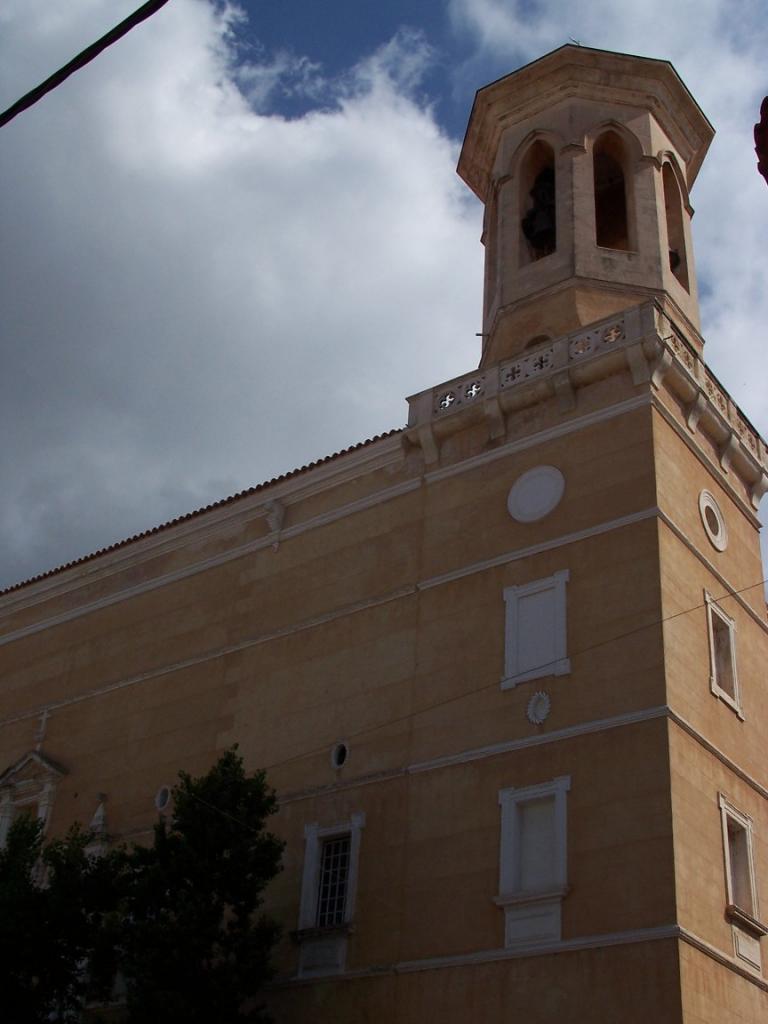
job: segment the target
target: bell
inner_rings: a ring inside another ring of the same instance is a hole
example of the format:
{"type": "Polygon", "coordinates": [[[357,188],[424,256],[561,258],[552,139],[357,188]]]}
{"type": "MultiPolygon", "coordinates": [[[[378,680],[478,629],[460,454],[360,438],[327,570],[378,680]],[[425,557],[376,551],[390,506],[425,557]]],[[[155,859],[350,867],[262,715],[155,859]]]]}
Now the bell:
{"type": "Polygon", "coordinates": [[[551,168],[545,168],[537,176],[530,192],[533,204],[521,221],[521,228],[526,239],[533,248],[537,258],[547,255],[556,249],[556,223],[554,181],[554,173],[551,168]]]}
{"type": "Polygon", "coordinates": [[[545,207],[538,208],[534,207],[526,215],[522,223],[523,233],[535,251],[543,255],[554,251],[556,244],[556,227],[554,215],[554,211],[545,207]]]}

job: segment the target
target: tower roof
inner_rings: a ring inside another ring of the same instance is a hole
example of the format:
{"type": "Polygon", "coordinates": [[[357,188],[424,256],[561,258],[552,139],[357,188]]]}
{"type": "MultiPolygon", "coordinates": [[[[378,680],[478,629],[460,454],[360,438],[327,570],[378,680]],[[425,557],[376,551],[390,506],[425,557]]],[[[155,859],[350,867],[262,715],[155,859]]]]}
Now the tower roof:
{"type": "Polygon", "coordinates": [[[560,101],[574,96],[599,102],[623,103],[634,107],[650,109],[685,160],[688,189],[692,186],[714,134],[714,129],[671,64],[667,61],[567,44],[476,91],[458,166],[458,173],[481,200],[485,202],[501,134],[504,129],[560,101]]]}

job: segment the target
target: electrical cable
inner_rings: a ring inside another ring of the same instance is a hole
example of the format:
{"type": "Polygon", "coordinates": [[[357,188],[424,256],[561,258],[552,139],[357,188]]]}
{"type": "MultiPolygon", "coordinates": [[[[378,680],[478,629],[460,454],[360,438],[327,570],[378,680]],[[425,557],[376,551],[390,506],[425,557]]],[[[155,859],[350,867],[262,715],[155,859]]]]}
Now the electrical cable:
{"type": "MultiPolygon", "coordinates": [[[[471,697],[486,690],[498,688],[499,682],[495,681],[484,686],[476,687],[406,714],[366,728],[354,733],[347,734],[347,738],[355,739],[424,714],[431,712],[456,701],[471,697]]],[[[658,619],[646,624],[573,652],[569,657],[574,658],[581,656],[608,644],[614,643],[643,631],[670,621],[706,607],[706,601],[702,601],[694,606],[658,619]]],[[[318,747],[270,764],[262,766],[260,770],[269,771],[323,753],[329,744],[325,743],[318,747]]],[[[765,586],[768,581],[768,577],[737,590],[730,591],[717,598],[712,598],[713,602],[719,605],[722,600],[761,586],[765,586]]]]}
{"type": "MultiPolygon", "coordinates": [[[[425,714],[467,697],[498,687],[498,683],[495,679],[493,683],[471,689],[420,709],[347,735],[349,739],[355,739],[399,723],[419,715],[425,714]]],[[[594,644],[572,653],[571,657],[575,658],[607,645],[621,640],[653,627],[658,626],[706,607],[706,600],[695,605],[594,644]]],[[[258,770],[265,772],[273,770],[322,753],[326,750],[328,745],[325,743],[318,747],[267,765],[258,770]]],[[[195,794],[188,794],[212,810],[252,831],[256,831],[252,826],[204,800],[195,794]]],[[[718,606],[721,601],[755,588],[767,585],[768,577],[755,583],[736,590],[730,591],[717,598],[711,598],[718,606]]]]}
{"type": "Polygon", "coordinates": [[[75,72],[83,68],[103,51],[121,38],[137,25],[154,14],[166,4],[169,0],[148,0],[143,5],[92,44],[87,47],[60,69],[50,76],[42,83],[27,93],[0,114],[0,127],[4,126],[19,114],[29,108],[62,83],[75,72]]]}

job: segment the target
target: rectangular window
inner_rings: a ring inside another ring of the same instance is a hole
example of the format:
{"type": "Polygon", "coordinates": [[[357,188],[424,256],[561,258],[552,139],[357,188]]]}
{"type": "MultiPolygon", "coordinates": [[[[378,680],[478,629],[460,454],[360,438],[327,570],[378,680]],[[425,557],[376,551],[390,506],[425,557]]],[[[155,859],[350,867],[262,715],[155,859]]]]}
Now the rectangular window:
{"type": "Polygon", "coordinates": [[[751,837],[751,818],[734,808],[721,794],[720,799],[725,857],[727,902],[729,906],[734,906],[752,916],[756,914],[754,876],[752,860],[751,837]]]}
{"type": "Polygon", "coordinates": [[[520,844],[519,869],[519,876],[516,880],[518,889],[524,892],[544,891],[556,885],[558,881],[556,850],[556,831],[555,827],[556,799],[554,795],[518,804],[520,844]]]}
{"type": "Polygon", "coordinates": [[[730,876],[732,903],[750,914],[754,914],[754,902],[751,879],[749,848],[749,833],[742,825],[730,816],[726,816],[727,820],[726,830],[727,834],[728,859],[730,870],[730,876]]]}
{"type": "Polygon", "coordinates": [[[566,584],[569,579],[569,570],[562,570],[547,578],[505,588],[504,595],[506,610],[505,637],[505,669],[501,687],[511,688],[524,681],[541,677],[564,674],[570,672],[570,663],[567,656],[566,617],[566,584]]]}
{"type": "Polygon", "coordinates": [[[735,646],[735,623],[718,605],[706,591],[705,593],[710,654],[710,686],[712,693],[730,706],[742,717],[740,697],[736,667],[735,646]]]}
{"type": "Polygon", "coordinates": [[[561,902],[567,890],[566,795],[570,787],[570,777],[560,777],[549,782],[528,787],[504,789],[500,792],[501,820],[499,895],[495,901],[505,912],[505,946],[510,947],[560,938],[560,922],[561,902]]]}
{"type": "Polygon", "coordinates": [[[365,814],[357,813],[345,822],[325,827],[315,824],[305,825],[305,854],[298,928],[295,937],[300,944],[299,976],[315,976],[339,973],[344,970],[349,930],[354,914],[361,835],[365,822],[365,814]]]}
{"type": "Polygon", "coordinates": [[[8,805],[3,807],[3,816],[4,822],[3,839],[5,839],[9,830],[11,825],[18,819],[24,816],[34,819],[40,819],[40,811],[38,801],[23,801],[25,802],[8,803],[8,805]]]}
{"type": "Polygon", "coordinates": [[[49,820],[57,783],[63,772],[61,768],[38,751],[28,753],[10,767],[0,774],[0,847],[4,846],[12,823],[17,816],[25,813],[37,818],[42,824],[44,832],[49,820]]]}
{"type": "Polygon", "coordinates": [[[320,867],[320,877],[318,898],[317,927],[322,928],[341,924],[344,920],[348,880],[351,839],[349,835],[323,840],[320,867]]]}
{"type": "Polygon", "coordinates": [[[768,932],[768,928],[759,921],[752,847],[752,820],[745,814],[737,809],[721,794],[719,800],[721,813],[725,868],[726,914],[732,925],[735,955],[757,970],[761,970],[760,938],[768,932]]]}

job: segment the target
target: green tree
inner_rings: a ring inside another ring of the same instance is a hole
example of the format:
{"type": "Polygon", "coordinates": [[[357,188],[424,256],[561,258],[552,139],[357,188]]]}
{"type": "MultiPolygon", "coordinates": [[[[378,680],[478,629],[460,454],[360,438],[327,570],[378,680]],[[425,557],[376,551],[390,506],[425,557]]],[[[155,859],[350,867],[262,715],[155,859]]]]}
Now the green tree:
{"type": "Polygon", "coordinates": [[[7,1020],[20,1024],[55,1021],[64,1022],[79,1020],[79,1012],[90,984],[84,965],[97,948],[102,914],[114,899],[112,867],[108,860],[95,860],[85,851],[93,836],[76,825],[62,838],[43,845],[41,821],[24,814],[12,823],[5,846],[0,852],[0,970],[2,994],[7,1020]]]}
{"type": "Polygon", "coordinates": [[[283,843],[264,829],[266,819],[276,811],[276,798],[261,772],[247,778],[236,747],[225,752],[208,773],[196,779],[182,771],[173,792],[173,814],[169,825],[162,819],[155,827],[153,846],[124,851],[120,876],[121,908],[115,927],[117,962],[125,981],[128,1021],[144,1024],[214,1024],[269,1020],[264,1010],[255,1003],[264,982],[271,976],[270,951],[278,935],[278,926],[259,913],[266,885],[279,872],[283,843]]]}
{"type": "MultiPolygon", "coordinates": [[[[0,983],[6,1019],[14,1024],[64,1024],[78,1020],[88,998],[105,1004],[116,987],[125,990],[125,1006],[115,1019],[136,1024],[226,1024],[269,1020],[256,1001],[261,988],[271,975],[270,955],[279,928],[260,912],[265,886],[279,872],[283,843],[265,829],[266,819],[277,810],[276,798],[262,772],[247,778],[236,748],[226,751],[208,773],[196,779],[182,771],[173,792],[173,815],[156,823],[152,846],[124,846],[98,858],[87,852],[94,835],[75,824],[64,838],[43,843],[41,822],[25,815],[14,821],[0,856],[0,983]]],[[[97,1010],[88,1019],[99,1019],[97,1010]]]]}

